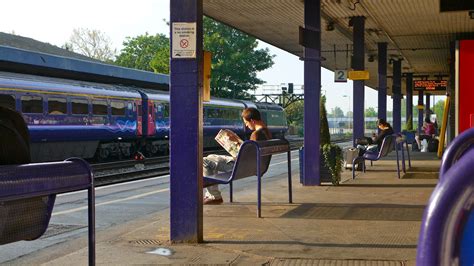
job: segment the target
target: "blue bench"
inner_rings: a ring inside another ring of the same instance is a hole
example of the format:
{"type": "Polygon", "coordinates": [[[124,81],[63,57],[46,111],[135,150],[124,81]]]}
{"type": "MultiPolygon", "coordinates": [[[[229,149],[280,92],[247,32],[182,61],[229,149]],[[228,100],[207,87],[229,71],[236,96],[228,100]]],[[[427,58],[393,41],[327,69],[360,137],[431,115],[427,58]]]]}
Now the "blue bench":
{"type": "Polygon", "coordinates": [[[452,142],[444,154],[440,170],[440,180],[430,198],[428,205],[425,209],[418,243],[416,264],[421,266],[436,265],[474,265],[474,160],[474,128],[471,128],[460,135],[452,142]]]}
{"type": "Polygon", "coordinates": [[[93,176],[89,164],[81,159],[73,158],[65,161],[44,163],[36,163],[16,165],[0,165],[0,245],[23,240],[34,240],[42,236],[48,227],[57,194],[87,189],[88,193],[89,265],[95,265],[95,201],[93,180],[93,176]]]}
{"type": "Polygon", "coordinates": [[[352,176],[353,179],[355,179],[355,167],[354,166],[359,163],[362,163],[362,168],[364,173],[366,171],[366,167],[365,162],[367,160],[371,161],[371,165],[373,161],[377,161],[386,156],[395,148],[395,149],[397,153],[397,168],[398,178],[400,178],[400,173],[398,155],[398,150],[396,147],[396,136],[392,135],[390,135],[385,137],[383,141],[379,151],[367,151],[361,156],[359,156],[353,159],[352,176]]]}
{"type": "Polygon", "coordinates": [[[282,139],[271,139],[273,140],[259,141],[246,140],[241,146],[232,171],[221,173],[211,176],[204,176],[204,187],[205,187],[217,184],[230,184],[230,202],[233,202],[233,189],[232,182],[247,177],[257,176],[257,216],[261,218],[261,179],[268,169],[273,154],[283,153],[287,152],[288,170],[288,183],[289,203],[292,203],[291,170],[291,153],[289,141],[282,139]]]}

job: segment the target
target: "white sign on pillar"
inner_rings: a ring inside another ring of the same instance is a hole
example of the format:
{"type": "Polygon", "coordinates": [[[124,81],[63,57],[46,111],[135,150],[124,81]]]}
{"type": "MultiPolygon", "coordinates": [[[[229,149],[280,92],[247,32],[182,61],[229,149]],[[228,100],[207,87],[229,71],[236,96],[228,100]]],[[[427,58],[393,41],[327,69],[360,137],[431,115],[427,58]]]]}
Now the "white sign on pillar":
{"type": "Polygon", "coordinates": [[[174,22],[172,25],[172,58],[196,58],[196,23],[192,23],[174,22]]]}
{"type": "Polygon", "coordinates": [[[334,82],[347,82],[347,70],[335,70],[334,73],[335,77],[334,75],[334,82]]]}

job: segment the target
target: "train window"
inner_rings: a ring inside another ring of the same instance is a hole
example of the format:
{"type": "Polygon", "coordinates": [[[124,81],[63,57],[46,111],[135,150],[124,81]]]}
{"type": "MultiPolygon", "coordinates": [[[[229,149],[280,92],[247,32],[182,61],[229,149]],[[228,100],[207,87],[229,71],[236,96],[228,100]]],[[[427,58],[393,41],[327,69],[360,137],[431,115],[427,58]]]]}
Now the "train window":
{"type": "Polygon", "coordinates": [[[50,97],[52,98],[48,98],[48,110],[49,114],[58,115],[62,115],[67,114],[67,103],[65,98],[56,98],[50,97]]]}
{"type": "Polygon", "coordinates": [[[72,113],[73,114],[87,114],[89,113],[88,106],[88,100],[86,99],[71,99],[72,113]]]}
{"type": "Polygon", "coordinates": [[[42,97],[40,96],[32,96],[28,95],[26,96],[21,96],[22,110],[23,113],[43,113],[43,104],[42,97]]]}
{"type": "Polygon", "coordinates": [[[108,114],[107,107],[107,102],[105,101],[99,101],[97,100],[92,102],[93,112],[94,115],[106,115],[108,114]]]}
{"type": "Polygon", "coordinates": [[[210,118],[219,118],[219,111],[218,109],[210,108],[207,111],[207,117],[210,118]]]}
{"type": "Polygon", "coordinates": [[[123,116],[125,115],[125,106],[124,102],[111,101],[111,109],[112,115],[123,116]]]}
{"type": "Polygon", "coordinates": [[[0,95],[0,106],[15,110],[16,105],[15,102],[15,97],[12,95],[0,95]]]}

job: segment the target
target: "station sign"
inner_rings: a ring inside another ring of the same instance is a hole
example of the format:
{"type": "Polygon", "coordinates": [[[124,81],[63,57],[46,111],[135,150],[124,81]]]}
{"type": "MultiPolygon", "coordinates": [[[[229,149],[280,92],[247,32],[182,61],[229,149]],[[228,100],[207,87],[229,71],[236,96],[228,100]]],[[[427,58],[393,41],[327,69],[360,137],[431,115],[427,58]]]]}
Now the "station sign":
{"type": "Polygon", "coordinates": [[[369,72],[370,71],[349,71],[348,74],[348,78],[351,80],[366,80],[370,79],[369,72]]]}
{"type": "Polygon", "coordinates": [[[334,82],[347,82],[347,70],[335,70],[334,73],[334,82]]]}
{"type": "Polygon", "coordinates": [[[415,91],[444,91],[447,89],[448,81],[446,80],[415,80],[414,82],[414,86],[413,86],[415,91]]]}
{"type": "Polygon", "coordinates": [[[172,58],[196,58],[196,23],[173,22],[172,25],[172,58]]]}

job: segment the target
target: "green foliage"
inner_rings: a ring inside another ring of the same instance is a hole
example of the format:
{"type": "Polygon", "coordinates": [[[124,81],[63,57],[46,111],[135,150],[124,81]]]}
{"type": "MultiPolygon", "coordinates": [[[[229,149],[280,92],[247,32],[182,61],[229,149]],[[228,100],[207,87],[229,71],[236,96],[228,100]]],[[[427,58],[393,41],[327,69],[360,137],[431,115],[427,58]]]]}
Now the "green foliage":
{"type": "Polygon", "coordinates": [[[436,103],[433,107],[433,111],[436,115],[438,122],[438,124],[440,120],[441,122],[444,114],[444,110],[445,100],[441,100],[437,102],[436,103]]]}
{"type": "Polygon", "coordinates": [[[407,121],[404,129],[408,131],[412,131],[413,129],[413,120],[411,115],[408,119],[408,121],[407,121]]]}
{"type": "MultiPolygon", "coordinates": [[[[256,89],[256,85],[263,84],[263,80],[257,78],[257,72],[267,69],[273,65],[273,55],[271,55],[269,49],[257,49],[258,43],[256,39],[242,32],[206,17],[204,17],[203,23],[204,39],[203,43],[204,49],[212,53],[211,96],[239,99],[250,99],[253,97],[246,91],[256,89]]],[[[133,38],[129,37],[124,41],[122,50],[115,63],[121,66],[167,74],[169,73],[169,38],[162,34],[153,35],[144,34],[133,38]]]]}
{"type": "Polygon", "coordinates": [[[327,166],[328,166],[332,181],[333,185],[338,185],[341,179],[341,175],[343,159],[343,155],[342,150],[338,145],[334,144],[324,144],[326,145],[322,145],[322,156],[324,157],[324,161],[327,166]]]}
{"type": "Polygon", "coordinates": [[[374,107],[370,107],[366,109],[365,112],[365,117],[378,117],[378,115],[377,111],[374,107]]]}
{"type": "Polygon", "coordinates": [[[330,117],[335,117],[339,118],[340,117],[344,117],[344,113],[340,107],[336,106],[336,107],[332,109],[332,111],[330,115],[332,116],[330,117]]]}
{"type": "Polygon", "coordinates": [[[155,71],[153,72],[168,74],[169,72],[169,38],[162,34],[150,35],[146,32],[145,35],[140,35],[136,37],[127,37],[123,44],[124,47],[116,59],[115,63],[120,66],[148,71],[155,71]]]}
{"type": "Polygon", "coordinates": [[[285,108],[286,116],[289,123],[303,123],[304,107],[304,102],[305,101],[301,100],[293,103],[289,105],[285,108]]]}
{"type": "Polygon", "coordinates": [[[273,65],[273,55],[270,55],[269,49],[257,49],[258,43],[256,39],[242,32],[206,17],[203,22],[204,30],[204,49],[212,53],[212,66],[211,95],[219,97],[239,99],[247,99],[251,97],[246,91],[255,89],[258,84],[263,84],[262,80],[257,78],[257,72],[267,69],[273,65]]]}
{"type": "Polygon", "coordinates": [[[322,146],[326,144],[330,144],[330,138],[328,121],[327,117],[327,113],[325,105],[326,101],[326,97],[325,96],[321,96],[320,105],[320,145],[322,146]]]}

